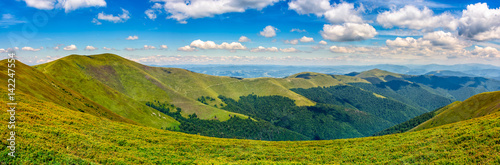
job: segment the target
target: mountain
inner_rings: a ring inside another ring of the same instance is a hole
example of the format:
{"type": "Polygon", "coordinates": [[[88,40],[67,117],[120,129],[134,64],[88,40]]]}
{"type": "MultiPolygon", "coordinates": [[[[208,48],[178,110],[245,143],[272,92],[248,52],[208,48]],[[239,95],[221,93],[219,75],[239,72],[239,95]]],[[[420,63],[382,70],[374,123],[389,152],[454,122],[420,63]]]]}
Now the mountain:
{"type": "MultiPolygon", "coordinates": [[[[340,164],[344,163],[363,164],[375,164],[380,163],[397,164],[401,163],[422,164],[442,163],[447,164],[496,164],[500,163],[498,155],[500,145],[499,140],[500,113],[496,112],[480,117],[423,130],[398,134],[375,137],[333,140],[309,141],[298,141],[294,142],[286,141],[277,142],[236,139],[225,139],[201,136],[163,130],[111,120],[86,113],[69,109],[60,105],[25,94],[19,93],[20,99],[16,119],[17,123],[16,132],[16,157],[2,156],[0,161],[15,164],[178,164],[213,164],[223,163],[254,164],[258,163],[281,164],[307,163],[318,164],[340,164]]],[[[10,137],[8,127],[0,127],[0,139],[6,139],[10,137]]],[[[7,141],[3,140],[1,154],[5,155],[10,151],[7,147],[7,141]]],[[[1,86],[0,94],[6,95],[6,86],[1,86]]],[[[8,118],[9,113],[0,113],[0,118],[8,118]]],[[[491,100],[488,95],[481,95],[481,99],[491,100]]],[[[7,125],[8,121],[0,119],[0,124],[7,125]]],[[[6,102],[3,98],[0,103],[5,108],[6,102]]]]}
{"type": "MultiPolygon", "coordinates": [[[[362,72],[351,75],[332,75],[310,72],[302,72],[283,78],[240,78],[206,75],[182,69],[146,66],[112,54],[102,54],[87,56],[73,55],[51,62],[34,67],[84,96],[122,116],[144,125],[195,134],[199,133],[208,136],[272,140],[329,139],[369,136],[377,132],[453,102],[453,95],[446,90],[435,89],[432,83],[428,83],[419,79],[419,83],[410,80],[413,76],[399,74],[377,69],[362,72]],[[249,130],[249,134],[237,130],[249,130]]],[[[480,79],[478,87],[489,87],[486,79],[480,79]]]]}
{"type": "MultiPolygon", "coordinates": [[[[86,113],[116,121],[124,122],[133,124],[137,124],[136,122],[118,115],[110,110],[91,100],[61,83],[54,79],[37,70],[18,61],[16,61],[14,70],[15,86],[16,92],[19,92],[36,97],[38,99],[54,103],[58,105],[72,110],[86,113]]],[[[0,70],[7,70],[8,61],[6,59],[0,61],[0,70]]],[[[12,78],[5,72],[0,72],[0,79],[7,81],[8,78],[12,78]]],[[[15,97],[18,99],[22,99],[22,97],[15,97]]]]}
{"type": "Polygon", "coordinates": [[[440,77],[447,76],[464,77],[478,77],[471,74],[468,74],[456,71],[444,70],[438,70],[436,71],[432,71],[425,74],[425,75],[442,76],[440,77]]]}

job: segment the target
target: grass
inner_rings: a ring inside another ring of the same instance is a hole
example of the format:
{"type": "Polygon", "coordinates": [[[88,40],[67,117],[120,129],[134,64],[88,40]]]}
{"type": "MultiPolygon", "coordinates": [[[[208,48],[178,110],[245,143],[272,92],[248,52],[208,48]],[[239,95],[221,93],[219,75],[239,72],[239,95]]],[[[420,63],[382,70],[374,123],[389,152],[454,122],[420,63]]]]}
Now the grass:
{"type": "Polygon", "coordinates": [[[439,114],[431,119],[419,125],[413,129],[413,131],[425,129],[439,126],[460,121],[466,120],[483,116],[494,113],[500,111],[500,90],[495,92],[487,92],[476,95],[462,102],[457,102],[446,107],[440,110],[439,114]]]}
{"type": "MultiPolygon", "coordinates": [[[[278,142],[213,138],[168,131],[147,127],[118,122],[88,114],[74,111],[56,104],[19,93],[19,104],[16,119],[17,124],[16,129],[16,158],[0,157],[0,161],[15,164],[213,164],[266,164],[270,163],[287,164],[295,163],[326,164],[455,164],[500,164],[500,112],[493,113],[485,116],[419,131],[376,137],[318,141],[284,141],[278,142]]],[[[0,127],[0,139],[8,139],[7,127],[0,127]]],[[[6,141],[2,140],[2,149],[0,154],[6,155],[6,141]]],[[[5,119],[9,117],[7,113],[0,113],[0,118],[5,119]]],[[[4,110],[7,103],[2,98],[0,104],[4,110]]],[[[1,120],[0,125],[7,125],[7,120],[1,120]]],[[[0,94],[5,97],[5,89],[1,90],[0,94]]]]}

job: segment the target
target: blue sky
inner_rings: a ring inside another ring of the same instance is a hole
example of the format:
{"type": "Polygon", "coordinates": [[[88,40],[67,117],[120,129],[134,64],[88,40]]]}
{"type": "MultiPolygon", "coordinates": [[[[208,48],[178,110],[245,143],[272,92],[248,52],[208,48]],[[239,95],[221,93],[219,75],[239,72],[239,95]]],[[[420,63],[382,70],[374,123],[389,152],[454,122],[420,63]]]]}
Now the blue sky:
{"type": "Polygon", "coordinates": [[[310,0],[193,0],[189,1],[179,0],[126,1],[108,0],[7,0],[0,2],[0,37],[0,52],[6,57],[6,52],[15,49],[21,61],[32,65],[46,62],[72,54],[86,54],[113,53],[146,64],[271,64],[294,65],[353,65],[376,64],[435,64],[479,63],[500,65],[500,1],[431,1],[369,0],[347,1],[310,0]]]}

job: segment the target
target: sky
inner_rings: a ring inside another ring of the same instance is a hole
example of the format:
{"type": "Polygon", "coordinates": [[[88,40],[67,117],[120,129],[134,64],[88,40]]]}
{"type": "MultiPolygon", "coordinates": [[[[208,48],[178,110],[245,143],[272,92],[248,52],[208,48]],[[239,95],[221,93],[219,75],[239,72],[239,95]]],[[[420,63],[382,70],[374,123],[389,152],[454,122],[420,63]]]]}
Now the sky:
{"type": "Polygon", "coordinates": [[[310,0],[154,0],[147,1],[90,0],[1,0],[0,5],[0,55],[5,59],[8,51],[15,51],[21,62],[31,65],[46,63],[73,54],[88,55],[106,53],[112,53],[144,64],[157,65],[196,64],[266,64],[289,65],[360,65],[383,64],[443,64],[448,65],[470,63],[490,64],[500,66],[500,1],[450,0],[429,1],[425,0],[404,1],[398,0],[348,0],[344,1],[310,0]]]}

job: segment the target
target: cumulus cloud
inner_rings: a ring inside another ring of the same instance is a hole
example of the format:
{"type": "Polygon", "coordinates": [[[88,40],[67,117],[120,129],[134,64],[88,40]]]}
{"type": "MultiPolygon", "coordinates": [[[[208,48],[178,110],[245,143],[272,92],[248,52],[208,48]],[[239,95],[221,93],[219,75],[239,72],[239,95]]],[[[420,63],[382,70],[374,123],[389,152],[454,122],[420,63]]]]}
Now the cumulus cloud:
{"type": "Polygon", "coordinates": [[[300,14],[314,14],[319,17],[321,16],[327,11],[331,8],[329,0],[293,0],[288,3],[289,9],[289,10],[293,10],[300,14]]]}
{"type": "Polygon", "coordinates": [[[270,25],[266,26],[263,30],[263,31],[260,32],[260,36],[261,35],[265,37],[270,38],[276,36],[276,30],[278,30],[278,29],[270,25]]]}
{"type": "Polygon", "coordinates": [[[386,44],[388,47],[397,48],[414,48],[427,47],[432,46],[431,42],[426,40],[421,39],[423,38],[416,39],[412,37],[402,38],[398,37],[394,40],[386,40],[386,44]]]}
{"type": "Polygon", "coordinates": [[[416,39],[412,37],[402,38],[398,37],[394,40],[386,40],[387,46],[395,48],[417,48],[440,49],[461,49],[470,45],[466,41],[461,40],[450,32],[436,31],[429,33],[425,34],[422,38],[416,39]]]}
{"type": "Polygon", "coordinates": [[[191,47],[187,45],[183,47],[180,47],[176,50],[180,51],[184,51],[189,52],[196,51],[196,48],[191,47]]]}
{"type": "Polygon", "coordinates": [[[300,42],[314,42],[314,39],[312,37],[308,37],[304,36],[300,39],[300,42]]]}
{"type": "Polygon", "coordinates": [[[97,19],[102,20],[103,20],[115,23],[120,23],[125,22],[129,19],[130,19],[129,11],[122,8],[122,14],[115,16],[111,14],[106,14],[103,12],[99,13],[97,19]]]}
{"type": "Polygon", "coordinates": [[[359,16],[360,14],[364,9],[362,6],[357,9],[354,8],[354,4],[345,2],[343,2],[339,4],[336,4],[330,9],[324,13],[325,18],[331,23],[363,23],[363,19],[359,16]]]}
{"type": "Polygon", "coordinates": [[[332,46],[328,49],[330,49],[330,51],[337,53],[353,53],[356,51],[346,48],[347,47],[342,47],[332,46]]]}
{"type": "Polygon", "coordinates": [[[419,30],[430,30],[442,27],[451,30],[455,30],[458,25],[457,19],[450,14],[446,12],[440,15],[434,15],[433,11],[426,7],[421,10],[414,6],[410,5],[406,5],[406,6],[398,10],[394,10],[388,11],[381,13],[377,16],[377,22],[385,28],[399,27],[404,28],[419,30]]]}
{"type": "Polygon", "coordinates": [[[99,49],[98,48],[91,46],[86,46],[84,50],[91,51],[99,49]]]}
{"type": "Polygon", "coordinates": [[[331,41],[356,41],[369,39],[374,37],[377,33],[374,27],[370,25],[365,23],[361,24],[353,23],[346,23],[342,25],[324,25],[323,30],[320,32],[322,37],[331,41]]]}
{"type": "Polygon", "coordinates": [[[255,9],[260,10],[275,3],[280,0],[192,0],[188,1],[178,0],[157,0],[157,2],[161,2],[163,6],[161,7],[170,15],[166,18],[174,19],[182,23],[187,23],[186,20],[190,18],[197,18],[212,17],[215,15],[234,12],[244,12],[248,9],[255,9]]]}
{"type": "Polygon", "coordinates": [[[289,31],[291,32],[297,32],[301,33],[304,32],[308,32],[304,29],[302,29],[294,28],[289,31]]]}
{"type": "Polygon", "coordinates": [[[152,50],[156,49],[156,47],[151,45],[144,45],[143,48],[145,50],[152,50]]]}
{"type": "Polygon", "coordinates": [[[35,51],[33,52],[39,51],[44,48],[42,47],[37,49],[30,47],[24,47],[20,50],[27,51],[35,51]]]}
{"type": "Polygon", "coordinates": [[[23,0],[26,2],[27,6],[32,7],[43,10],[51,10],[55,8],[61,8],[65,9],[65,12],[67,12],[75,10],[80,8],[95,7],[103,7],[107,6],[105,0],[23,0]]]}
{"type": "Polygon", "coordinates": [[[137,40],[138,38],[138,36],[134,36],[136,35],[133,36],[129,36],[125,39],[128,40],[137,40]]]}
{"type": "Polygon", "coordinates": [[[132,48],[124,48],[124,50],[129,51],[134,51],[136,49],[132,48]]]}
{"type": "Polygon", "coordinates": [[[115,48],[111,48],[103,47],[104,50],[109,50],[107,51],[112,50],[117,50],[115,48]]]}
{"type": "Polygon", "coordinates": [[[486,3],[479,3],[475,4],[467,5],[467,9],[462,12],[462,16],[459,21],[459,29],[458,31],[459,35],[466,37],[473,40],[479,41],[483,41],[495,39],[500,39],[500,8],[494,9],[490,9],[486,3]]]}
{"type": "Polygon", "coordinates": [[[322,45],[327,45],[327,42],[323,40],[322,40],[318,43],[322,45]]]}
{"type": "Polygon", "coordinates": [[[77,47],[76,46],[72,44],[72,45],[67,46],[63,48],[63,50],[72,51],[73,50],[77,50],[77,47]]]}
{"type": "Polygon", "coordinates": [[[460,49],[465,47],[469,45],[464,41],[461,40],[451,33],[450,32],[436,31],[434,32],[425,34],[423,37],[423,39],[428,40],[430,41],[432,45],[446,49],[460,49]]]}
{"type": "Polygon", "coordinates": [[[190,48],[209,49],[217,49],[236,50],[244,50],[248,48],[242,45],[242,44],[238,42],[234,42],[230,43],[224,42],[223,43],[219,45],[212,41],[203,41],[198,39],[198,40],[193,41],[189,46],[190,46],[190,48]]]}
{"type": "Polygon", "coordinates": [[[289,53],[296,52],[300,52],[300,51],[292,47],[290,48],[283,48],[285,49],[280,48],[279,50],[282,52],[289,53]]]}
{"type": "Polygon", "coordinates": [[[249,51],[254,52],[277,52],[279,51],[278,48],[274,47],[270,47],[268,48],[261,46],[256,47],[258,48],[253,48],[249,51]]]}
{"type": "Polygon", "coordinates": [[[472,52],[471,51],[472,55],[482,57],[494,58],[497,57],[497,58],[500,57],[500,51],[495,48],[489,47],[484,47],[486,48],[475,46],[475,48],[472,52]]]}
{"type": "Polygon", "coordinates": [[[290,40],[284,40],[284,43],[289,44],[295,45],[298,44],[299,40],[297,39],[294,39],[290,40]]]}
{"type": "Polygon", "coordinates": [[[241,36],[238,41],[239,42],[250,42],[251,40],[245,36],[241,36]]]}
{"type": "Polygon", "coordinates": [[[6,53],[8,51],[6,49],[2,48],[0,49],[0,53],[6,53]]]}
{"type": "Polygon", "coordinates": [[[168,49],[168,46],[166,45],[160,45],[160,49],[168,49]]]}

